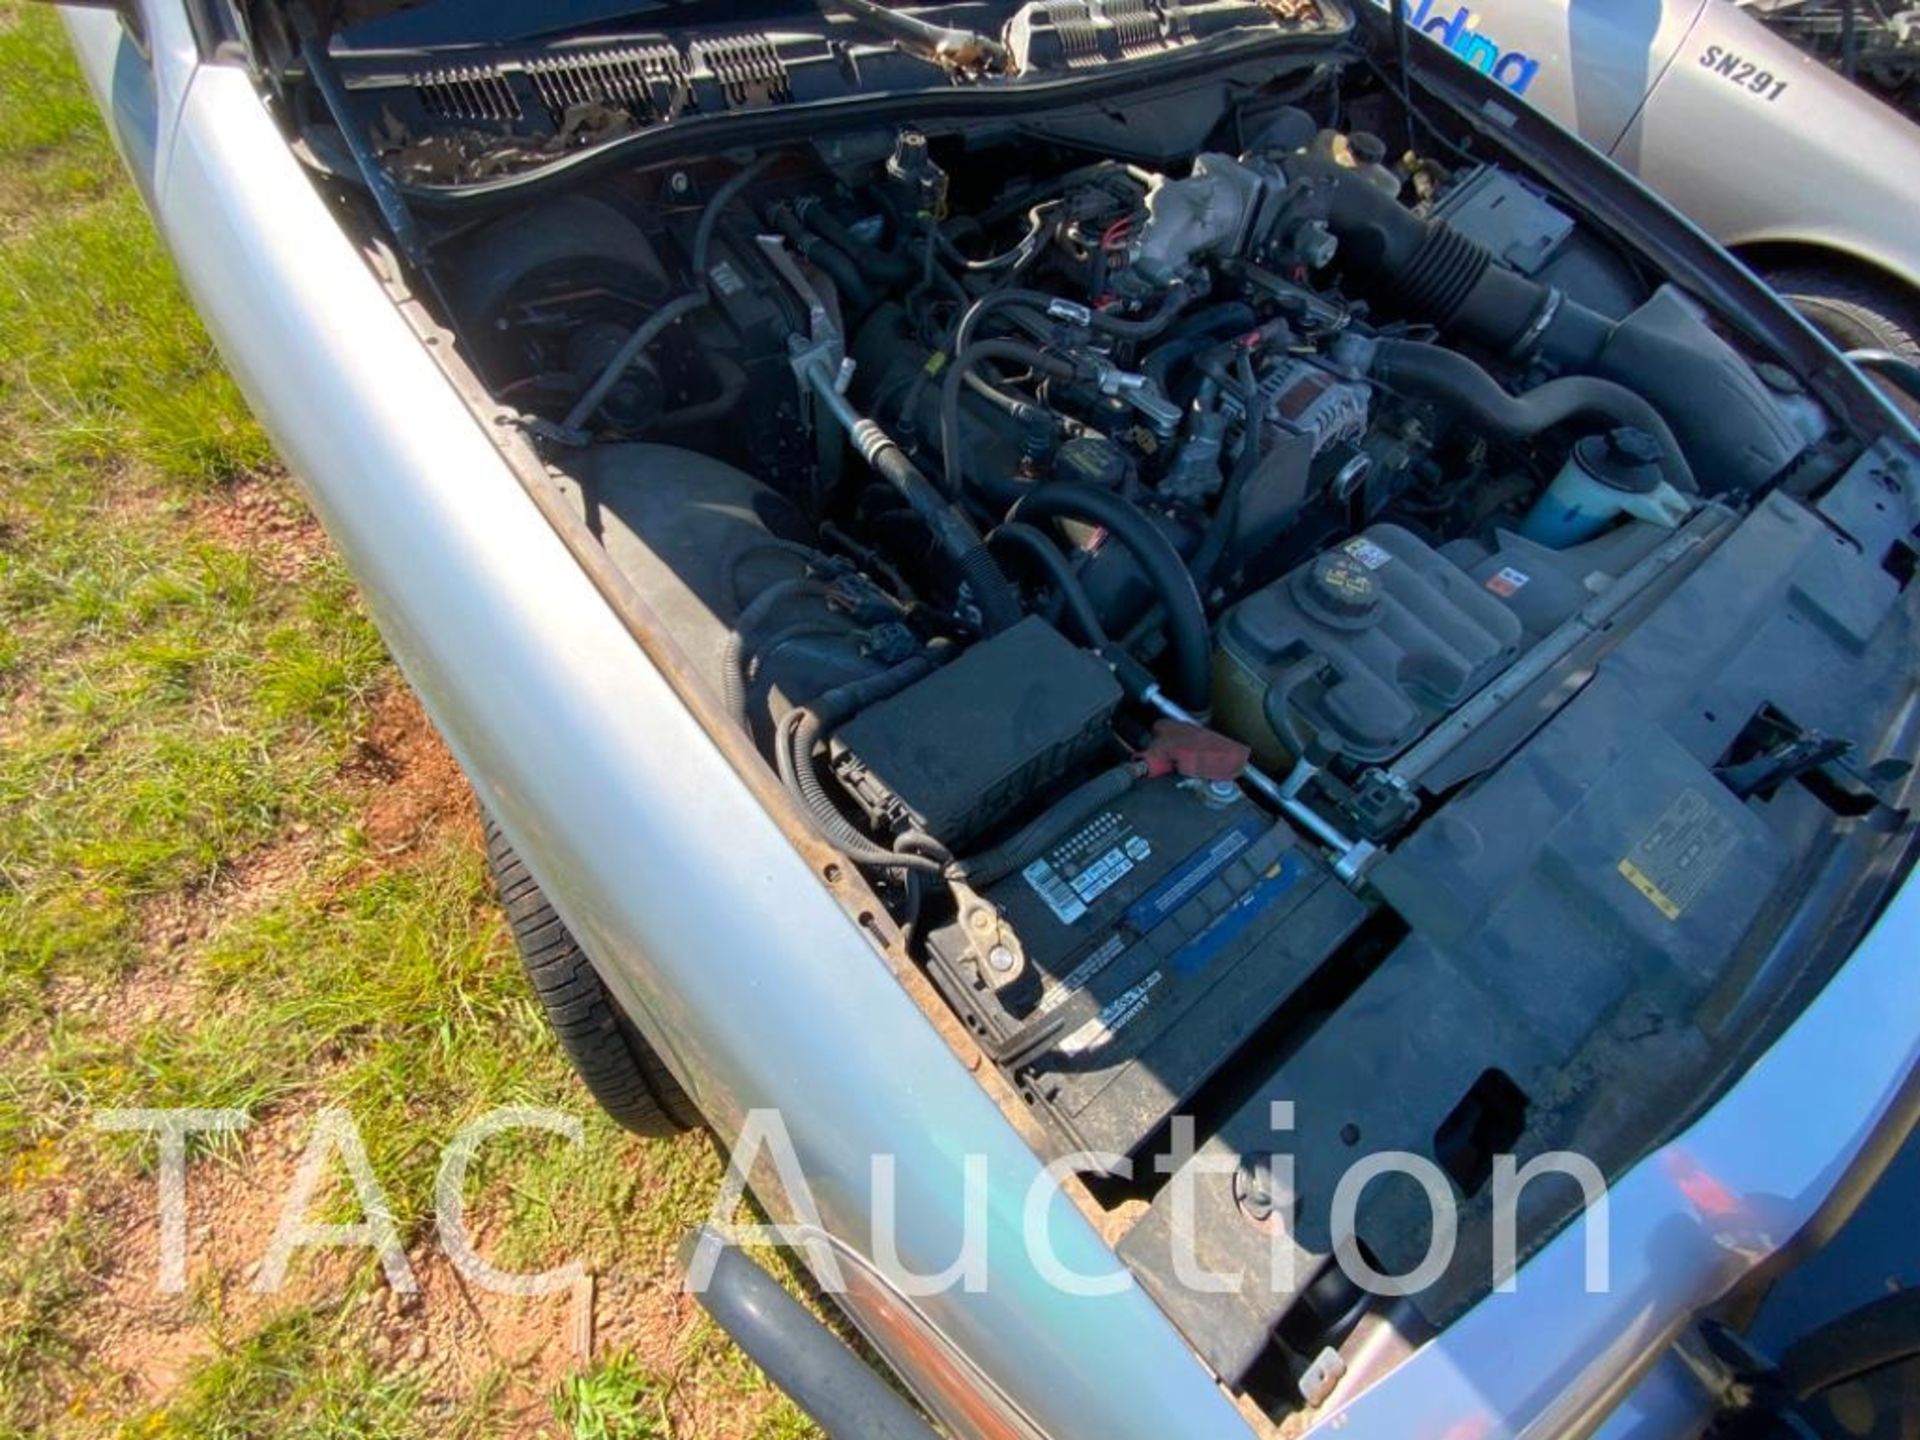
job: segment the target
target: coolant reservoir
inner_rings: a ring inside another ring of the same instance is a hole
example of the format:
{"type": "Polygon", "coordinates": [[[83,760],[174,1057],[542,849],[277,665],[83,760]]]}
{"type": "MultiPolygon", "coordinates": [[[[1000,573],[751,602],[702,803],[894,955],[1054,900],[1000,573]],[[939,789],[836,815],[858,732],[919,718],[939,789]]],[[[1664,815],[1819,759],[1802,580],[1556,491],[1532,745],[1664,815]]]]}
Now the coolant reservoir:
{"type": "Polygon", "coordinates": [[[1588,436],[1575,444],[1571,456],[1520,525],[1518,532],[1530,540],[1558,549],[1592,539],[1623,516],[1632,516],[1665,528],[1675,528],[1693,510],[1690,502],[1662,476],[1660,447],[1654,437],[1641,430],[1623,427],[1603,435],[1588,436]]]}
{"type": "Polygon", "coordinates": [[[1216,656],[1214,708],[1215,727],[1252,747],[1269,766],[1286,767],[1312,744],[1352,761],[1377,764],[1398,754],[1510,663],[1522,644],[1522,623],[1494,594],[1404,528],[1382,524],[1370,528],[1241,601],[1223,617],[1216,656]]]}

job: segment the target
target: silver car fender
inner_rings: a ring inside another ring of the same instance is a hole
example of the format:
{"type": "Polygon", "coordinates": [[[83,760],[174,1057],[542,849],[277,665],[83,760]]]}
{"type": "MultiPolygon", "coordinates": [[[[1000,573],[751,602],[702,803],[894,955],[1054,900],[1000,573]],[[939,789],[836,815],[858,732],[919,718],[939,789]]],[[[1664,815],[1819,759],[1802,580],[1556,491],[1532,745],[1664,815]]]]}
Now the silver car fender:
{"type": "MultiPolygon", "coordinates": [[[[189,61],[176,42],[191,38],[177,8],[151,6],[154,62],[192,70],[154,93],[178,98],[177,115],[144,117],[155,136],[155,218],[228,365],[358,581],[374,621],[433,721],[556,906],[723,1136],[753,1108],[779,1108],[826,1228],[866,1254],[873,1155],[896,1157],[899,1259],[922,1274],[950,1265],[962,1244],[963,1155],[983,1156],[991,1184],[985,1231],[993,1272],[985,1293],[950,1292],[921,1302],[922,1313],[1048,1434],[1135,1437],[1246,1435],[1246,1424],[1142,1290],[1073,1295],[1047,1282],[1022,1243],[1023,1202],[1041,1166],[612,612],[322,202],[244,71],[189,61]],[[1124,1384],[1088,1361],[1125,1356],[1124,1384]]],[[[67,21],[97,100],[121,132],[143,121],[115,105],[131,50],[110,13],[69,11],[67,21]]],[[[1087,1275],[1111,1275],[1118,1263],[1088,1223],[1063,1199],[1051,1207],[1050,1240],[1062,1266],[1087,1275]]],[[[790,1210],[777,1192],[762,1197],[777,1216],[790,1210]]]]}

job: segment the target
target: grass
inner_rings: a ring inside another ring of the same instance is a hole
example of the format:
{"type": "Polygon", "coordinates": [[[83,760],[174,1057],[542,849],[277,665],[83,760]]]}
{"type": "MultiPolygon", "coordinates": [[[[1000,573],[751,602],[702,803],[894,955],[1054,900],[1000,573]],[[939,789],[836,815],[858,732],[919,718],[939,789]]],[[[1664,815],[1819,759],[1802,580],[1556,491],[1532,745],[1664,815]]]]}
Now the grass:
{"type": "Polygon", "coordinates": [[[430,797],[429,820],[396,842],[370,820],[387,790],[427,781],[369,772],[369,735],[396,706],[397,679],[345,573],[317,539],[247,524],[261,503],[287,512],[290,491],[188,305],[103,132],[48,7],[0,0],[0,1435],[388,1437],[803,1435],[807,1424],[711,1327],[658,1302],[602,1317],[626,1327],[588,1367],[505,1353],[484,1367],[440,1365],[448,1309],[383,1321],[371,1258],[295,1265],[296,1283],[271,1304],[247,1298],[243,1255],[261,1250],[275,1213],[247,1183],[290,1160],[319,1106],[349,1110],[415,1257],[432,1249],[428,1213],[440,1146],[464,1122],[500,1104],[554,1105],[584,1118],[584,1144],[527,1134],[490,1143],[469,1176],[470,1210],[496,1263],[531,1269],[575,1257],[643,1297],[668,1293],[673,1242],[710,1204],[720,1165],[701,1137],[643,1145],[598,1118],[567,1071],[518,975],[486,885],[474,830],[457,797],[430,797]],[[236,1106],[254,1117],[253,1135],[194,1163],[200,1218],[254,1230],[200,1239],[187,1296],[154,1296],[128,1246],[152,1203],[153,1145],[91,1125],[102,1106],[236,1106]],[[415,1332],[437,1336],[427,1364],[399,1359],[415,1332]]]}

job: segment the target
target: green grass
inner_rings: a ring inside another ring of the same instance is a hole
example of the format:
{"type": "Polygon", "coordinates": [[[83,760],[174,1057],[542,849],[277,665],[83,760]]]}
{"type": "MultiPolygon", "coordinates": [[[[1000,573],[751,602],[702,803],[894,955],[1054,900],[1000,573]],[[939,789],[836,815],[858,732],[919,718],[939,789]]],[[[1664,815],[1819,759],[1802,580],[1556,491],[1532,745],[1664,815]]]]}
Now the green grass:
{"type": "Polygon", "coordinates": [[[578,1440],[653,1440],[671,1435],[670,1421],[664,1411],[661,1379],[645,1371],[629,1354],[616,1354],[594,1369],[568,1377],[553,1397],[554,1413],[578,1440]]]}
{"type": "Polygon", "coordinates": [[[169,1440],[249,1440],[270,1434],[286,1440],[408,1440],[418,1434],[419,1383],[382,1374],[358,1357],[340,1355],[339,1334],[311,1312],[298,1312],[262,1327],[195,1372],[169,1407],[134,1416],[121,1428],[124,1437],[165,1437],[169,1440]]]}
{"type": "Polygon", "coordinates": [[[439,1146],[464,1122],[502,1104],[556,1105],[584,1118],[583,1145],[529,1133],[489,1143],[469,1175],[469,1211],[497,1264],[529,1269],[577,1257],[597,1271],[670,1279],[673,1243],[710,1205],[720,1165],[703,1137],[642,1145],[593,1112],[546,1033],[504,939],[470,827],[446,820],[398,851],[369,842],[365,819],[379,786],[357,762],[376,706],[399,683],[345,573],[323,550],[299,565],[231,524],[236,486],[283,488],[266,443],[193,315],[100,127],[49,7],[0,0],[0,1435],[385,1437],[807,1435],[806,1423],[710,1325],[695,1326],[666,1360],[619,1347],[582,1371],[533,1384],[505,1364],[448,1394],[379,1356],[361,1307],[377,1267],[359,1263],[344,1294],[316,1290],[304,1265],[281,1303],[246,1307],[240,1274],[194,1273],[190,1295],[165,1304],[112,1299],[130,1217],[152,1202],[153,1146],[90,1124],[101,1106],[235,1106],[301,1140],[302,1118],[324,1104],[351,1112],[415,1255],[424,1254],[439,1146]],[[156,1394],[133,1383],[134,1352],[160,1313],[207,1352],[156,1394]]]}

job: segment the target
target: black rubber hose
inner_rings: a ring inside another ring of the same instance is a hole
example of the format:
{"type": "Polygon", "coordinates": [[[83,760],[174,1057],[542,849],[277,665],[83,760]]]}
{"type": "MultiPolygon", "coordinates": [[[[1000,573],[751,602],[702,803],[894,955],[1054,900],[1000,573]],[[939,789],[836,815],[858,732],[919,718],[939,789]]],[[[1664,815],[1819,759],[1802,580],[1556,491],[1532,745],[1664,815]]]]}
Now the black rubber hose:
{"type": "Polygon", "coordinates": [[[1569,376],[1544,383],[1519,396],[1508,394],[1484,368],[1458,352],[1439,346],[1404,340],[1388,340],[1380,343],[1370,373],[1391,388],[1433,398],[1458,408],[1485,428],[1508,439],[1526,439],[1567,421],[1586,420],[1609,426],[1630,426],[1652,434],[1662,451],[1662,468],[1670,482],[1685,494],[1698,494],[1696,481],[1670,427],[1653,406],[1635,392],[1613,382],[1589,376],[1569,376]]]}
{"type": "Polygon", "coordinates": [[[937,546],[953,560],[960,577],[970,587],[986,630],[991,634],[1010,627],[1025,616],[1017,592],[992,559],[978,530],[956,506],[947,500],[888,434],[870,418],[858,417],[849,428],[849,438],[867,463],[901,495],[917,518],[928,527],[937,546]]]}
{"type": "Polygon", "coordinates": [[[1170,540],[1143,511],[1116,493],[1072,482],[1051,482],[1038,485],[1019,499],[1008,519],[1018,520],[1072,519],[1101,526],[1130,552],[1161,599],[1176,672],[1172,697],[1192,712],[1203,713],[1210,707],[1212,663],[1210,633],[1202,601],[1190,571],[1170,540]]]}
{"type": "Polygon", "coordinates": [[[978,889],[1021,869],[1093,815],[1126,795],[1140,779],[1139,767],[1131,762],[1104,771],[1073,790],[1009,838],[984,852],[951,861],[945,868],[946,877],[978,889]]]}
{"type": "MultiPolygon", "coordinates": [[[[944,372],[940,397],[940,442],[946,494],[958,498],[964,485],[963,458],[959,432],[960,389],[966,380],[983,362],[999,360],[1015,361],[1056,379],[1070,381],[1080,377],[1079,368],[1069,361],[1015,340],[986,340],[967,346],[944,372]]],[[[1010,504],[1020,491],[1007,492],[993,482],[988,482],[989,498],[1001,505],[1010,504]]]]}
{"type": "Polygon", "coordinates": [[[748,387],[748,378],[744,369],[730,357],[715,353],[705,356],[706,362],[718,379],[719,387],[715,394],[707,399],[686,404],[659,414],[645,427],[649,431],[679,429],[720,419],[735,409],[744,397],[748,387]]]}
{"type": "Polygon", "coordinates": [[[745,166],[717,189],[704,207],[696,227],[692,250],[692,268],[699,284],[706,288],[712,242],[721,214],[756,179],[775,161],[776,152],[769,151],[745,166]]]}
{"type": "Polygon", "coordinates": [[[789,207],[779,205],[770,208],[767,218],[801,255],[827,275],[850,309],[863,313],[876,307],[878,297],[862,275],[855,260],[831,244],[808,231],[789,207]]]}
{"type": "Polygon", "coordinates": [[[563,421],[562,429],[577,433],[643,351],[673,323],[709,303],[710,295],[706,275],[712,240],[722,213],[777,157],[769,151],[748,164],[720,186],[706,204],[697,223],[691,258],[697,288],[661,305],[623,342],[563,421]]]}
{"type": "Polygon", "coordinates": [[[904,256],[886,252],[858,237],[814,199],[800,201],[795,210],[803,223],[824,240],[848,256],[853,262],[888,288],[905,284],[916,275],[919,267],[914,261],[904,256]]]}
{"type": "Polygon", "coordinates": [[[1565,367],[1584,367],[1597,355],[1611,331],[1610,321],[1553,290],[1494,262],[1491,251],[1443,220],[1423,219],[1359,175],[1331,163],[1299,162],[1329,182],[1331,195],[1327,226],[1340,241],[1343,267],[1363,283],[1370,281],[1409,314],[1501,353],[1530,353],[1537,348],[1565,367]]]}
{"type": "Polygon", "coordinates": [[[628,337],[615,352],[589,387],[575,403],[562,423],[564,431],[576,432],[595,414],[607,396],[642,352],[670,326],[708,303],[708,297],[704,289],[679,296],[656,309],[628,337]]]}
{"type": "Polygon", "coordinates": [[[785,600],[805,594],[824,595],[826,588],[821,582],[802,576],[779,581],[767,587],[741,612],[728,635],[722,654],[723,701],[730,716],[751,735],[752,730],[748,707],[749,686],[745,672],[744,649],[750,632],[766,619],[776,605],[785,600]]]}
{"type": "Polygon", "coordinates": [[[1095,607],[1067,558],[1050,538],[1035,527],[1019,522],[1006,522],[987,535],[988,548],[1013,548],[1028,556],[1037,563],[1061,598],[1065,610],[1073,619],[1084,641],[1094,650],[1104,650],[1110,641],[1095,607]]]}
{"type": "Polygon", "coordinates": [[[1190,569],[1197,588],[1207,591],[1212,584],[1216,570],[1225,555],[1237,527],[1242,496],[1264,457],[1263,424],[1256,423],[1245,426],[1245,439],[1225,488],[1210,519],[1190,569]]]}
{"type": "Polygon", "coordinates": [[[1221,332],[1227,330],[1243,334],[1253,330],[1260,324],[1257,315],[1249,305],[1235,301],[1209,306],[1187,318],[1175,334],[1149,352],[1140,362],[1140,371],[1160,385],[1163,391],[1168,389],[1173,367],[1216,344],[1221,332]]]}
{"type": "Polygon", "coordinates": [[[1096,309],[1092,312],[1091,327],[1097,332],[1118,338],[1130,340],[1152,339],[1163,333],[1173,322],[1192,298],[1190,289],[1178,281],[1170,285],[1159,307],[1150,315],[1137,319],[1129,319],[1096,309]]]}

